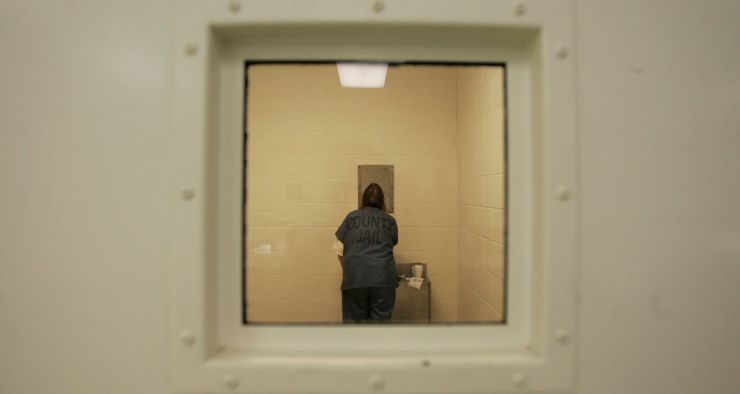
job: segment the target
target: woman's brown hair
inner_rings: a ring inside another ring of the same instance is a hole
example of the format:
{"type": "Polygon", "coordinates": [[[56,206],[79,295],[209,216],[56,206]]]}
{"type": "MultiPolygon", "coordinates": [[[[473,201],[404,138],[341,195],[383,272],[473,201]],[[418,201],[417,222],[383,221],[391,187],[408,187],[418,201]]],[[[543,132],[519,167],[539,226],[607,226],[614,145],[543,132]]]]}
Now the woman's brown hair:
{"type": "Polygon", "coordinates": [[[374,207],[386,211],[386,208],[383,190],[382,190],[381,186],[376,183],[370,183],[365,190],[362,197],[361,208],[370,207],[374,207]]]}

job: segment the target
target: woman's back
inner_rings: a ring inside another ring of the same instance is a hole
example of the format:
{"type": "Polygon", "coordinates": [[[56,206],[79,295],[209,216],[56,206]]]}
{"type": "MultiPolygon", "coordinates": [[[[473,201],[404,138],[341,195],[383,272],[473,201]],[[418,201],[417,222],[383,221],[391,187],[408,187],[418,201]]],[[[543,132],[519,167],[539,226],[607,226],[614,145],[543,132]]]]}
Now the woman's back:
{"type": "Polygon", "coordinates": [[[337,238],[344,245],[342,290],[372,287],[397,287],[397,277],[393,252],[393,247],[398,243],[398,229],[395,219],[379,208],[371,207],[367,207],[350,212],[346,217],[336,233],[337,238]]]}

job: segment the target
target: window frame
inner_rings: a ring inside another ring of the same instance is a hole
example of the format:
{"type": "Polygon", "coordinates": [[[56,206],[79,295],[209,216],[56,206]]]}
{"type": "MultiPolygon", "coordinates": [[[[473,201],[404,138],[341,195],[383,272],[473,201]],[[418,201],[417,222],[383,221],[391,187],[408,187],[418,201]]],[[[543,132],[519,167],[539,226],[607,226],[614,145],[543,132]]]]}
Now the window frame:
{"type": "Polygon", "coordinates": [[[298,9],[289,2],[247,2],[240,8],[227,3],[186,0],[178,4],[176,46],[173,137],[173,194],[178,196],[171,213],[171,344],[175,386],[179,389],[209,391],[239,387],[268,392],[291,392],[297,389],[339,393],[357,389],[358,384],[393,392],[418,391],[457,392],[461,390],[562,389],[572,387],[575,365],[576,213],[574,65],[565,45],[572,42],[572,3],[564,0],[531,2],[525,15],[511,10],[509,2],[427,2],[427,12],[393,9],[393,2],[382,15],[358,13],[356,3],[330,0],[336,12],[332,18],[298,9]],[[507,140],[508,262],[507,325],[453,325],[376,327],[241,325],[242,198],[245,60],[328,60],[349,57],[356,60],[505,62],[507,66],[507,140]],[[377,39],[368,38],[367,31],[378,33],[377,39]],[[338,21],[359,23],[337,27],[338,21]]]}

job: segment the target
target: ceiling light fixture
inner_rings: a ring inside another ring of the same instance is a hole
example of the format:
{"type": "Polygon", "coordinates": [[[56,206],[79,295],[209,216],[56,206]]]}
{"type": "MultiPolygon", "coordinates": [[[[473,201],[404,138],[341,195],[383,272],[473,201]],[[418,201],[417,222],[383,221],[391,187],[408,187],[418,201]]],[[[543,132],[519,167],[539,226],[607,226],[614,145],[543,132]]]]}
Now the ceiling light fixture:
{"type": "Polygon", "coordinates": [[[380,88],[384,87],[388,64],[382,63],[354,63],[337,63],[337,67],[340,79],[341,86],[345,87],[366,88],[380,88]]]}

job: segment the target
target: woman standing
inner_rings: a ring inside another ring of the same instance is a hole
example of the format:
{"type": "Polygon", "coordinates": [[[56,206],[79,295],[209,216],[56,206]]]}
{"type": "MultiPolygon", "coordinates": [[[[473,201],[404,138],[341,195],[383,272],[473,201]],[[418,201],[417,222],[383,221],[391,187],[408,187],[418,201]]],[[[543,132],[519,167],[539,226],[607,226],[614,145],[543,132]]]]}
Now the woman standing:
{"type": "Polygon", "coordinates": [[[386,212],[385,200],[382,188],[377,183],[371,183],[365,190],[362,197],[361,208],[348,214],[335,234],[337,239],[335,246],[343,269],[342,292],[343,322],[348,323],[368,322],[373,323],[390,321],[395,299],[395,290],[398,286],[393,249],[398,242],[398,228],[395,219],[386,212]]]}

